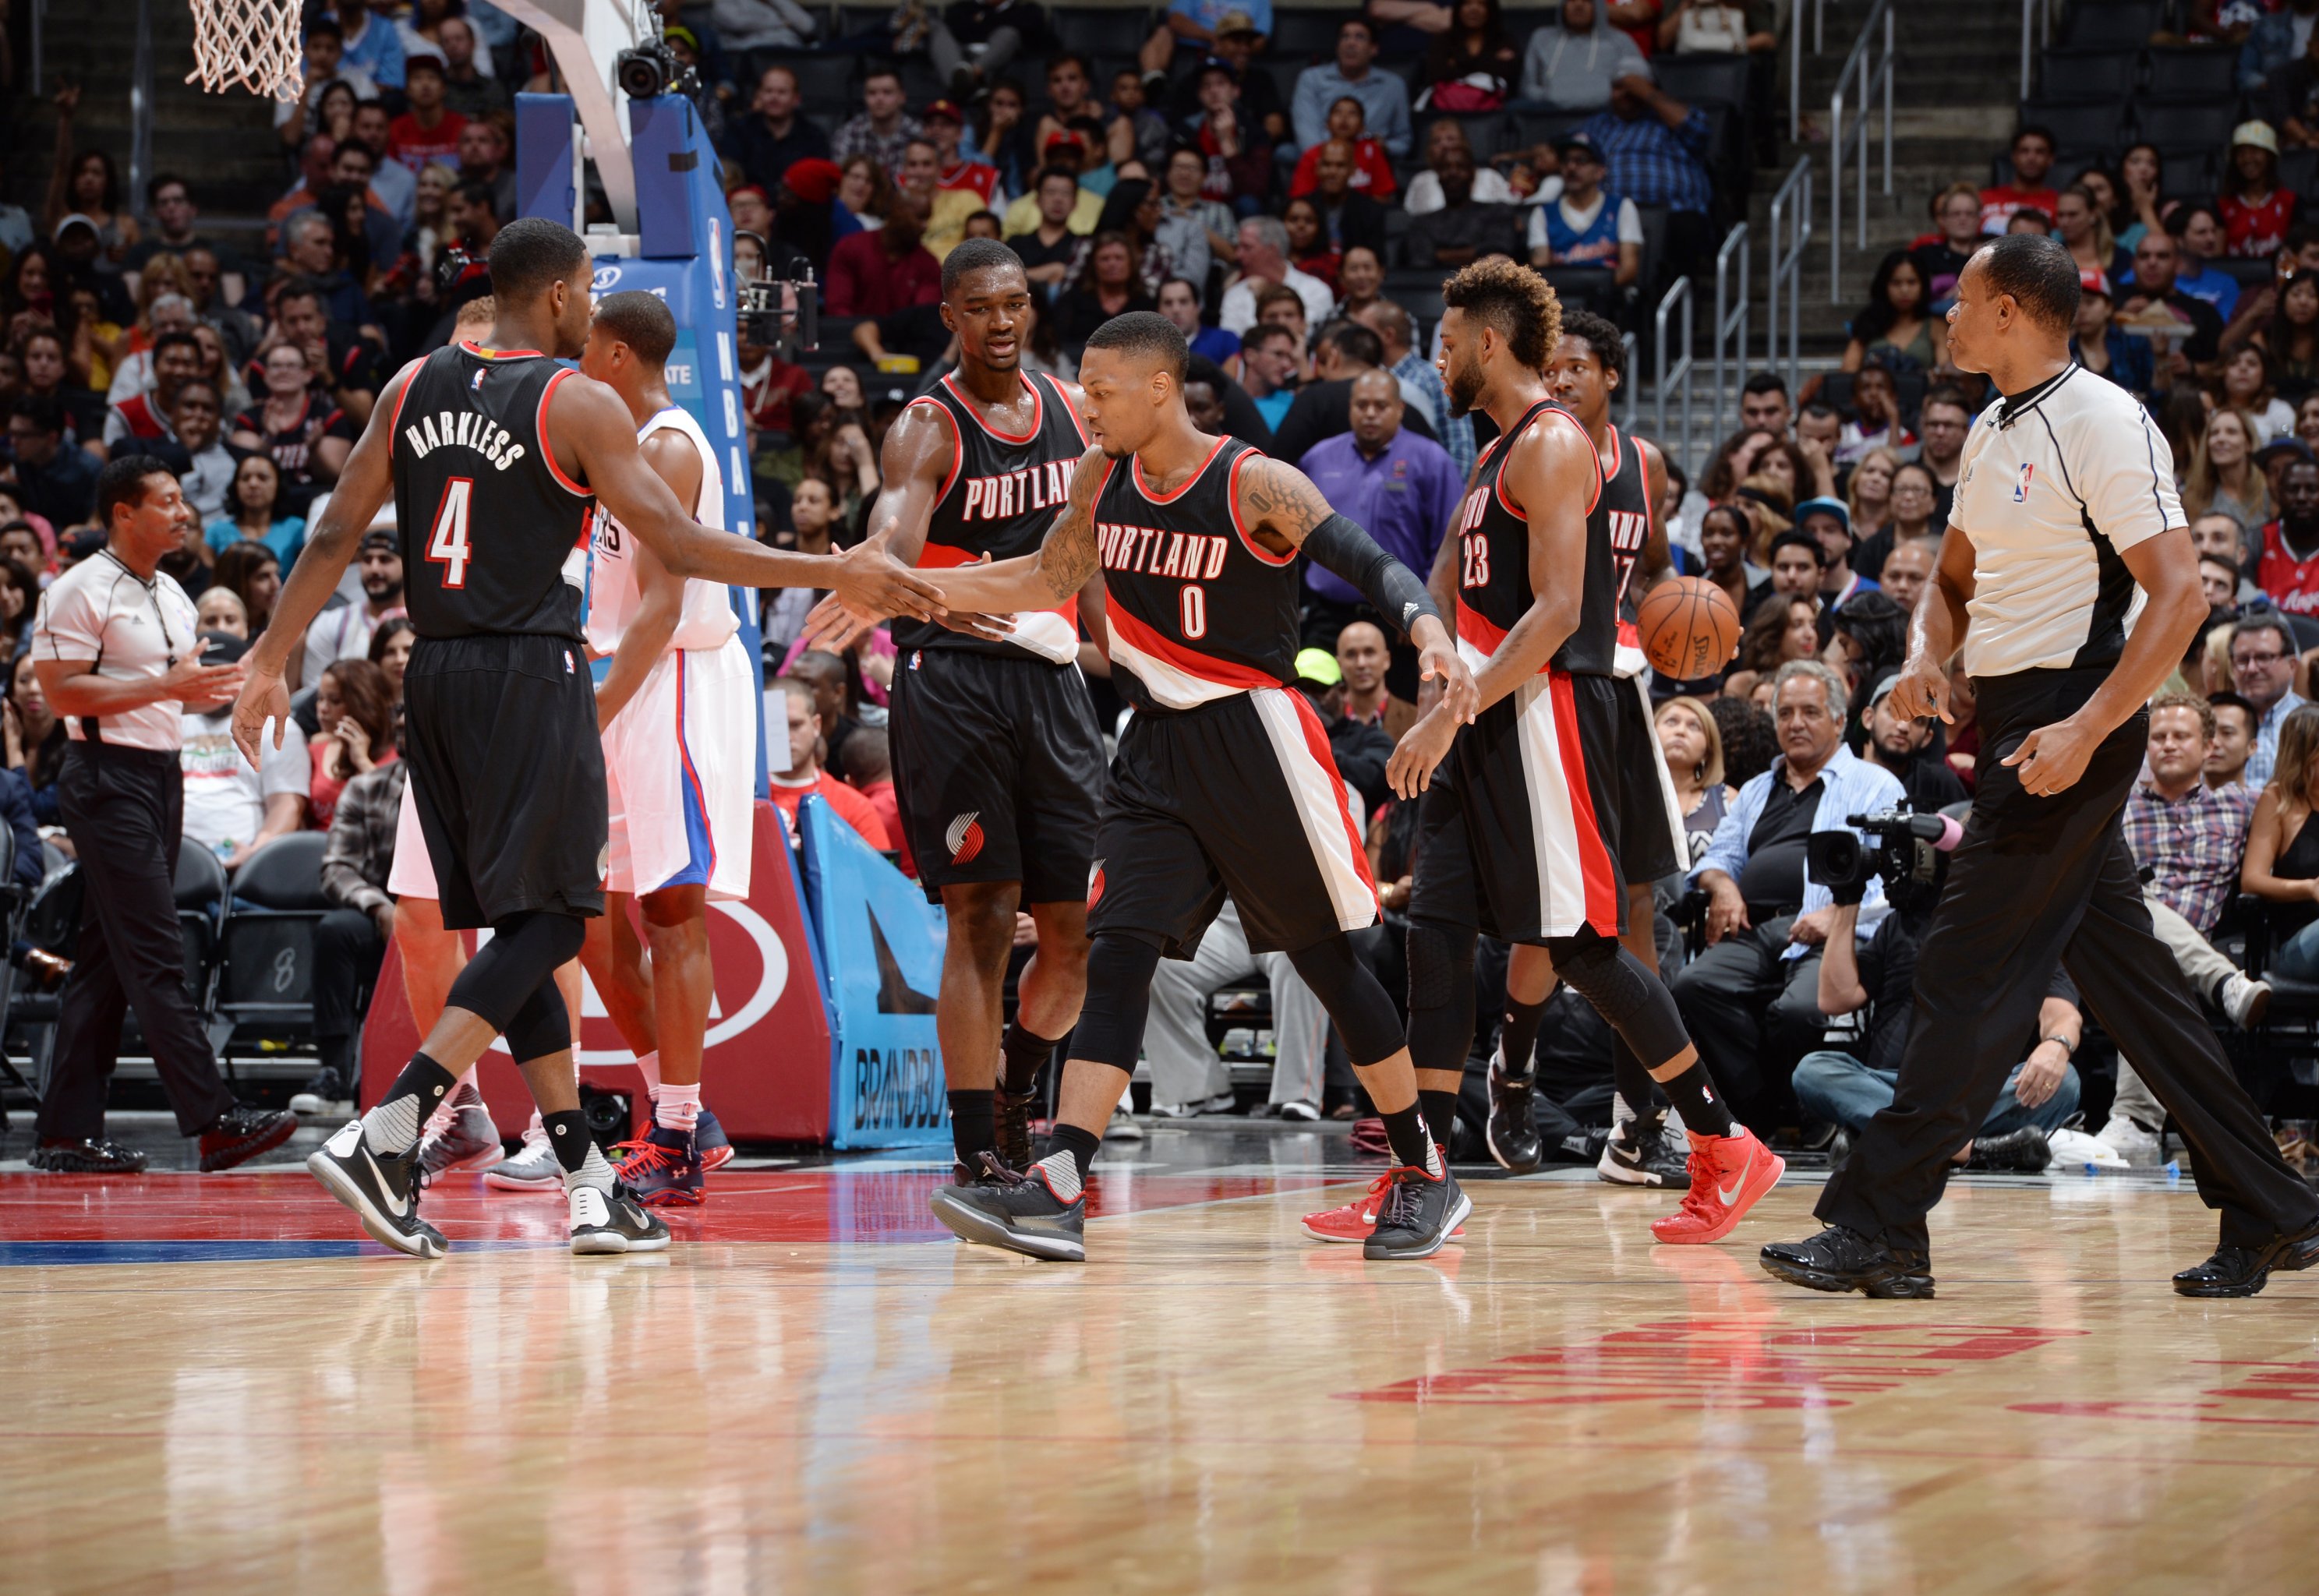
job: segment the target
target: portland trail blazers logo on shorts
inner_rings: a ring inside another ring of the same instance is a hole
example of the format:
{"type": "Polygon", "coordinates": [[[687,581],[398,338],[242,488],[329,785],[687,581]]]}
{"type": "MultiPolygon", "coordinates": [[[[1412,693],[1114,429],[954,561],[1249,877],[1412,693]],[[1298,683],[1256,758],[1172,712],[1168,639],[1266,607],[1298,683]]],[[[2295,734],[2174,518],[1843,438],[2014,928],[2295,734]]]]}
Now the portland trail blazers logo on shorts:
{"type": "Polygon", "coordinates": [[[984,834],[979,824],[979,811],[968,811],[954,816],[945,833],[945,843],[951,852],[952,864],[964,865],[978,856],[984,843],[984,834]]]}

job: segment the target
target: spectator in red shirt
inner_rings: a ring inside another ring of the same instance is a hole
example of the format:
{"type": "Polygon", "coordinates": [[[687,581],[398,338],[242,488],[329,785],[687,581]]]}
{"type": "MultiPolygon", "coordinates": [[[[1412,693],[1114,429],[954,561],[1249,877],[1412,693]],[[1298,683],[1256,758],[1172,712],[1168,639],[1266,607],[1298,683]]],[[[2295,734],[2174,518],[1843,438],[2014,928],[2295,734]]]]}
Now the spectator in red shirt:
{"type": "Polygon", "coordinates": [[[2278,135],[2269,124],[2260,120],[2242,122],[2233,132],[2229,166],[2218,203],[2225,231],[2227,255],[2241,258],[2268,258],[2277,254],[2296,212],[2296,195],[2278,182],[2278,135]]]}
{"type": "Polygon", "coordinates": [[[898,804],[891,772],[889,735],[883,727],[862,726],[847,740],[848,781],[876,810],[898,853],[898,865],[905,875],[916,879],[915,864],[898,814],[898,804]]]}
{"type": "Polygon", "coordinates": [[[884,228],[852,234],[838,241],[829,254],[824,305],[831,314],[858,317],[884,317],[910,308],[935,304],[940,297],[941,264],[920,244],[929,214],[925,198],[907,193],[898,194],[884,228]]]}
{"type": "Polygon", "coordinates": [[[821,798],[873,848],[884,852],[893,846],[887,826],[870,798],[820,769],[817,748],[824,730],[822,717],[816,712],[813,686],[796,677],[782,676],[771,685],[785,697],[787,709],[789,768],[784,771],[769,773],[769,797],[782,811],[794,833],[801,800],[808,792],[821,798]]]}
{"type": "Polygon", "coordinates": [[[2053,133],[2035,123],[2019,129],[2010,150],[2015,176],[2010,184],[1981,189],[1982,232],[2001,233],[2015,212],[2025,208],[2036,209],[2050,220],[2058,209],[2058,193],[2044,181],[2053,163],[2055,148],[2053,133]]]}
{"type": "Polygon", "coordinates": [[[1309,148],[1301,155],[1290,185],[1290,198],[1302,197],[1313,193],[1319,186],[1318,162],[1329,141],[1342,142],[1351,148],[1355,163],[1349,187],[1381,203],[1391,200],[1396,193],[1396,182],[1390,158],[1377,140],[1365,133],[1365,112],[1359,101],[1344,95],[1331,104],[1327,117],[1328,140],[1309,148]]]}
{"type": "Polygon", "coordinates": [[[415,174],[432,161],[457,162],[460,138],[468,119],[445,106],[446,84],[441,63],[431,56],[413,55],[406,63],[406,96],[411,109],[393,121],[389,128],[389,149],[393,158],[415,174]]]}
{"type": "Polygon", "coordinates": [[[2306,458],[2291,461],[2281,475],[2279,489],[2281,516],[2264,526],[2257,582],[2278,609],[2293,614],[2319,615],[2319,464],[2306,458]]]}

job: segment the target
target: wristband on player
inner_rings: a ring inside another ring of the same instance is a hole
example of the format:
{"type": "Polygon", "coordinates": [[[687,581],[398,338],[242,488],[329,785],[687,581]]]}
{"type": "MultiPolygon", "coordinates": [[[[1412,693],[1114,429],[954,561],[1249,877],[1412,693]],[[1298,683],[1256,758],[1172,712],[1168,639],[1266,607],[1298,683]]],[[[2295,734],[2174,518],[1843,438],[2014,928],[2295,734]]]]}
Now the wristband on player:
{"type": "Polygon", "coordinates": [[[1302,549],[1314,563],[1355,587],[1374,609],[1407,636],[1421,616],[1440,617],[1421,581],[1403,564],[1380,547],[1360,526],[1341,514],[1333,514],[1308,533],[1302,549]]]}

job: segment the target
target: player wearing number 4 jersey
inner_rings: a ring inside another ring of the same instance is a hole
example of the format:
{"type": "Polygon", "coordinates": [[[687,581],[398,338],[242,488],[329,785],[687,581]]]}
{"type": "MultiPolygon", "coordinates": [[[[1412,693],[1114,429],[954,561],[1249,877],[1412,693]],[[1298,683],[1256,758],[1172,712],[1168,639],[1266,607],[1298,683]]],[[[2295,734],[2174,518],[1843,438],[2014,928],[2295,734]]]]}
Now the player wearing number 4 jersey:
{"type": "MultiPolygon", "coordinates": [[[[1719,1240],[1778,1179],[1784,1164],[1730,1117],[1710,1083],[1656,969],[1620,943],[1627,904],[1620,829],[1620,696],[1634,690],[1614,677],[1620,560],[1616,525],[1601,518],[1604,472],[1597,440],[1551,399],[1540,374],[1561,333],[1555,292],[1536,273],[1499,257],[1466,267],[1445,285],[1441,371],[1456,408],[1486,410],[1502,434],[1480,462],[1455,523],[1458,644],[1475,672],[1483,710],[1469,729],[1445,708],[1428,712],[1397,746],[1387,776],[1403,798],[1422,793],[1410,915],[1411,1042],[1425,1085],[1456,1085],[1474,1029],[1472,965],[1477,931],[1544,949],[1558,975],[1592,1003],[1677,1104],[1691,1138],[1690,1187],[1680,1211],[1652,1226],[1663,1242],[1719,1240]]],[[[1633,838],[1638,853],[1665,843],[1633,838]]]]}
{"type": "MultiPolygon", "coordinates": [[[[936,1012],[960,1182],[973,1179],[989,1156],[1020,1172],[1031,1164],[1029,1123],[1037,1072],[1076,1022],[1086,985],[1087,886],[1105,767],[1100,735],[1079,661],[1081,620],[1102,641],[1102,581],[1091,576],[1080,591],[1004,617],[952,615],[943,623],[898,622],[891,722],[893,767],[902,818],[923,886],[944,906],[948,934],[936,1012]],[[1020,976],[1016,1020],[1002,1032],[1003,996],[1018,908],[1036,924],[1037,951],[1020,976]]],[[[884,487],[871,515],[898,558],[940,569],[1033,554],[1061,512],[1087,441],[1075,387],[1021,369],[1021,347],[1032,318],[1031,287],[1019,257],[994,240],[966,240],[944,257],[943,316],[960,341],[959,368],[903,410],[883,444],[884,487]]]]}
{"type": "Polygon", "coordinates": [[[419,636],[405,677],[406,740],[419,816],[447,928],[492,925],[494,934],[453,982],[445,1011],[381,1102],[310,1157],[308,1168],[379,1241],[413,1257],[441,1257],[444,1239],[419,1215],[413,1166],[423,1120],[497,1034],[504,1036],[537,1102],[566,1185],[573,1251],[591,1254],[665,1248],[668,1231],[618,1185],[580,1110],[566,1009],[551,976],[581,950],[585,918],[600,913],[607,820],[603,757],[581,627],[581,594],[563,580],[564,560],[599,500],[673,573],[748,584],[831,587],[867,611],[938,609],[940,594],[870,545],[835,558],[780,554],[694,523],[639,455],[633,416],[613,391],[555,362],[581,353],[589,330],[590,257],[580,237],[555,222],[526,218],[501,230],[490,249],[496,320],[485,342],[453,345],[408,366],[389,382],[275,606],[278,623],[248,655],[248,680],[233,711],[236,740],[252,761],[271,721],[277,744],[291,707],[281,678],[287,649],[336,585],[362,531],[392,493],[409,577],[409,611],[419,636]]]}
{"type": "Polygon", "coordinates": [[[1341,575],[1406,628],[1454,715],[1470,699],[1470,680],[1419,580],[1328,505],[1304,475],[1238,443],[1199,433],[1184,409],[1185,338],[1163,316],[1132,312],[1107,322],[1088,340],[1081,370],[1087,426],[1102,441],[1075,469],[1069,504],[1035,555],[944,577],[952,606],[988,612],[1059,604],[1102,573],[1114,680],[1137,708],[1121,744],[1096,846],[1087,995],[1064,1074],[1051,1152],[1025,1176],[1001,1170],[934,1194],[935,1214],[959,1236],[1044,1258],[1083,1258],[1087,1169],[1140,1052],[1152,976],[1162,955],[1188,956],[1229,893],[1254,950],[1285,950],[1331,1014],[1385,1123],[1398,1161],[1366,1254],[1374,1258],[1421,1258],[1435,1252],[1471,1208],[1423,1128],[1398,1014],[1346,936],[1376,919],[1376,892],[1322,726],[1289,683],[1298,639],[1297,553],[1341,575]]]}

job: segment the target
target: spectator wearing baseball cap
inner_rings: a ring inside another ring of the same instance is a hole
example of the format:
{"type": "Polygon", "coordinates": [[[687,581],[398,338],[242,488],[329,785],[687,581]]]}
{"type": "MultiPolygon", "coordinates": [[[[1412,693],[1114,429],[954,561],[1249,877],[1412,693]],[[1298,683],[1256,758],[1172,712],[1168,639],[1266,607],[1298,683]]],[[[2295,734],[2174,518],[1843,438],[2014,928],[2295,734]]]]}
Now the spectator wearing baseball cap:
{"type": "Polygon", "coordinates": [[[1859,592],[1876,591],[1879,584],[1858,574],[1852,567],[1854,539],[1848,506],[1841,500],[1830,497],[1807,499],[1796,507],[1795,525],[1818,541],[1823,555],[1820,592],[1825,611],[1833,612],[1859,592]]]}
{"type": "MultiPolygon", "coordinates": [[[[1248,11],[1227,11],[1217,23],[1216,37],[1200,64],[1203,69],[1208,61],[1219,61],[1230,68],[1241,90],[1241,110],[1276,146],[1293,137],[1286,105],[1270,73],[1251,69],[1256,56],[1265,50],[1267,40],[1248,11]]],[[[1199,71],[1180,74],[1170,95],[1168,114],[1178,126],[1195,121],[1201,113],[1199,71]]],[[[1162,91],[1146,76],[1147,93],[1156,95],[1162,91]]]]}
{"type": "Polygon", "coordinates": [[[1559,198],[1531,209],[1527,237],[1532,265],[1599,268],[1620,291],[1632,287],[1638,280],[1644,232],[1636,202],[1603,188],[1608,168],[1603,156],[1589,136],[1575,131],[1557,141],[1564,189],[1559,198]]]}
{"type": "Polygon", "coordinates": [[[1010,242],[1019,235],[1039,232],[1042,238],[1058,223],[1074,239],[1093,233],[1102,212],[1105,198],[1081,183],[1081,174],[1089,151],[1085,135],[1067,130],[1051,134],[1041,149],[1042,164],[1028,193],[1015,199],[1003,212],[1002,229],[1010,242]],[[1051,213],[1062,207],[1058,174],[1069,177],[1073,185],[1069,206],[1059,218],[1051,213]]]}
{"type": "Polygon", "coordinates": [[[970,192],[978,198],[977,209],[987,208],[1004,201],[997,167],[985,160],[972,146],[961,141],[967,118],[958,104],[950,99],[936,99],[926,107],[921,117],[927,139],[935,148],[940,162],[935,182],[937,192],[970,192]]]}
{"type": "Polygon", "coordinates": [[[1274,32],[1271,0],[1169,0],[1168,10],[1140,50],[1140,62],[1149,84],[1156,77],[1155,92],[1163,87],[1179,46],[1196,50],[1213,50],[1226,34],[1246,32],[1255,37],[1255,48],[1259,50],[1274,32]]]}
{"type": "Polygon", "coordinates": [[[2150,402],[2156,376],[2152,349],[2148,338],[2112,331],[2116,293],[2107,273],[2097,269],[2080,273],[2081,297],[2075,319],[2071,350],[2072,356],[2090,372],[2102,376],[2150,402]]]}
{"type": "Polygon", "coordinates": [[[2297,199],[2278,179],[2278,142],[2277,132],[2268,122],[2254,120],[2240,123],[2231,134],[2231,147],[2217,203],[2224,226],[2227,255],[2238,258],[2268,258],[2278,253],[2287,231],[2296,219],[2297,199]]]}

